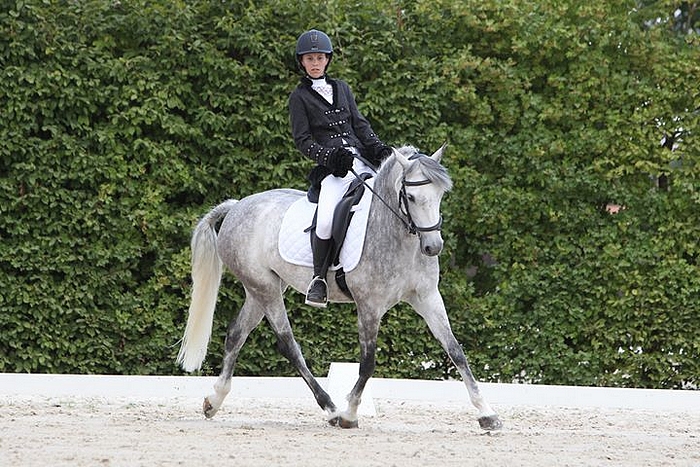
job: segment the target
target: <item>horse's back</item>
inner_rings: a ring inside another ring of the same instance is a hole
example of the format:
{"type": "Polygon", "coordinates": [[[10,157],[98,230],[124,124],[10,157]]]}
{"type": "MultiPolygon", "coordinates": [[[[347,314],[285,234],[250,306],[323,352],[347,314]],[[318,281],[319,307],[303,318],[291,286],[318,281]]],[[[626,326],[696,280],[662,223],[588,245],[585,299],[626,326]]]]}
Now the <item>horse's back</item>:
{"type": "Polygon", "coordinates": [[[278,255],[278,239],[280,226],[285,213],[293,203],[307,194],[299,190],[289,189],[275,189],[249,195],[239,200],[227,214],[222,223],[218,233],[217,248],[221,258],[231,269],[242,262],[263,264],[263,259],[269,260],[271,256],[278,255]]]}

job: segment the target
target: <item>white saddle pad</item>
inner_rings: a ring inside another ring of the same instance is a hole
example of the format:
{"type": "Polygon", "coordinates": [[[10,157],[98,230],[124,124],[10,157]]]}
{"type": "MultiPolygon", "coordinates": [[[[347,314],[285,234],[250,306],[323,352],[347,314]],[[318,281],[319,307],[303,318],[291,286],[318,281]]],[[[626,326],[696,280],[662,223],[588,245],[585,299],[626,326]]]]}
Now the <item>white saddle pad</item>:
{"type": "MultiPolygon", "coordinates": [[[[278,245],[280,254],[285,261],[296,265],[312,267],[313,263],[310,241],[310,233],[303,231],[311,225],[317,204],[309,202],[306,195],[292,204],[285,214],[280,228],[278,245]]],[[[344,243],[339,256],[339,264],[331,266],[331,270],[335,270],[341,267],[347,272],[351,271],[356,267],[360,260],[364,243],[372,195],[371,190],[365,189],[363,196],[359,203],[351,208],[354,214],[351,220],[344,243]]],[[[373,187],[374,177],[366,181],[368,186],[373,187]]]]}

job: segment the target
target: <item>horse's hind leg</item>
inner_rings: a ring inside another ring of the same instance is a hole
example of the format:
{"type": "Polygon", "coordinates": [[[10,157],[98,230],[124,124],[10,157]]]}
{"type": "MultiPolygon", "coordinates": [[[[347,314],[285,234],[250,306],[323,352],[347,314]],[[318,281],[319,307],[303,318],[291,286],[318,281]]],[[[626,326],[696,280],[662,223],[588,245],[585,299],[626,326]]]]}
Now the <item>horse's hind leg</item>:
{"type": "Polygon", "coordinates": [[[423,317],[432,333],[439,341],[460,373],[467,388],[472,403],[479,412],[478,419],[480,427],[486,430],[497,430],[502,428],[502,423],[495,411],[488,404],[479,391],[478,385],[472,373],[463,350],[452,331],[442,298],[437,290],[434,294],[412,303],[416,311],[423,317]]]}
{"type": "Polygon", "coordinates": [[[208,418],[213,417],[222,405],[223,401],[230,391],[231,387],[231,380],[239,353],[247,338],[252,331],[261,321],[264,315],[263,309],[257,305],[248,295],[246,300],[238,315],[229,325],[225,343],[225,349],[221,372],[214,386],[214,393],[206,397],[204,401],[203,408],[204,415],[208,418]]]}

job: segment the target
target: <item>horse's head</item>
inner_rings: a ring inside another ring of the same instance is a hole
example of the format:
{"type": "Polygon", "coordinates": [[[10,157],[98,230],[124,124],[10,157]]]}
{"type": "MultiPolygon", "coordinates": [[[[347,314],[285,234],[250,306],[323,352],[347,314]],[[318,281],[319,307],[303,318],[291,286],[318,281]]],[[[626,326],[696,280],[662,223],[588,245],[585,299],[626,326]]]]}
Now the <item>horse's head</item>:
{"type": "Polygon", "coordinates": [[[397,182],[397,189],[399,193],[399,202],[402,213],[406,218],[409,230],[419,236],[421,252],[428,256],[434,256],[439,254],[443,247],[443,241],[440,233],[442,222],[440,211],[441,199],[445,192],[451,189],[452,182],[446,170],[440,163],[446,143],[430,156],[418,152],[415,148],[408,146],[393,151],[395,158],[403,168],[403,176],[397,182]]]}

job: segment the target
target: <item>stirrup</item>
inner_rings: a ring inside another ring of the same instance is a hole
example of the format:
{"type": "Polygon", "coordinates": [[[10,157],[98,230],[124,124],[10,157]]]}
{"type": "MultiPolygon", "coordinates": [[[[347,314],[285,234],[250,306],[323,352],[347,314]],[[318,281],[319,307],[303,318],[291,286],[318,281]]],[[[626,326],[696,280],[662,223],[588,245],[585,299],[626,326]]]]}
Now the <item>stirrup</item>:
{"type": "Polygon", "coordinates": [[[325,308],[327,304],[327,284],[325,279],[319,276],[315,276],[312,280],[306,292],[305,304],[316,307],[325,308]]]}

